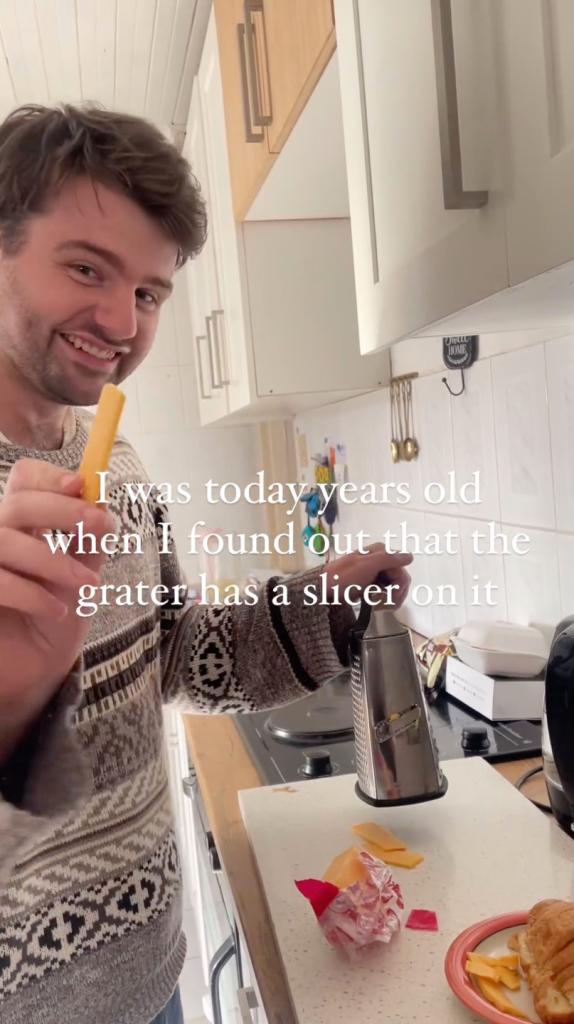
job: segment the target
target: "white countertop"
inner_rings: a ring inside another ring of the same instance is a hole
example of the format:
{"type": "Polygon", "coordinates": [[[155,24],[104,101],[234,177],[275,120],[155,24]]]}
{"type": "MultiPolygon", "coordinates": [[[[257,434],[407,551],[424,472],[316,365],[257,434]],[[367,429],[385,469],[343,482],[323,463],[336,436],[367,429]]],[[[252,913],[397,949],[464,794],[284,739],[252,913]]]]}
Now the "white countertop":
{"type": "Polygon", "coordinates": [[[574,843],[483,760],[476,758],[443,763],[450,786],[445,798],[427,803],[382,810],[370,807],[354,795],[355,775],[240,791],[241,810],[260,873],[299,1024],[423,1024],[466,1024],[478,1020],[452,995],[444,976],[444,957],[450,943],[463,930],[478,921],[501,913],[525,910],[543,897],[574,898],[574,843]],[[297,891],[293,880],[322,876],[330,860],[353,843],[352,825],[361,821],[378,821],[397,833],[411,849],[423,853],[426,860],[414,870],[392,869],[402,888],[407,910],[418,908],[435,910],[439,920],[439,933],[404,930],[387,946],[377,945],[352,964],[327,945],[307,902],[297,891]]]}

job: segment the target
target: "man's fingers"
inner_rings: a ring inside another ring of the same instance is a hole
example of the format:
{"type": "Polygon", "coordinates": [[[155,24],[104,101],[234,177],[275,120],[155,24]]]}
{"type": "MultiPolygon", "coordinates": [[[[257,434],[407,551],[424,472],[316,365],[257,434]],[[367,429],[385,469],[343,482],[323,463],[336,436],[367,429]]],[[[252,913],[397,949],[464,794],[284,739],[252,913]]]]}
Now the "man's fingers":
{"type": "Polygon", "coordinates": [[[38,583],[4,569],[0,567],[0,605],[33,616],[59,621],[68,614],[68,608],[65,604],[38,583]]]}
{"type": "Polygon", "coordinates": [[[43,491],[79,496],[82,491],[82,481],[79,475],[53,465],[43,460],[26,458],[22,458],[15,463],[8,476],[4,496],[6,498],[22,490],[43,491]]]}
{"type": "MultiPolygon", "coordinates": [[[[47,544],[42,540],[36,539],[22,532],[8,528],[0,528],[0,568],[28,578],[44,580],[52,584],[66,588],[77,588],[83,584],[98,585],[99,576],[77,559],[59,552],[52,554],[47,544]]],[[[0,604],[4,603],[0,592],[0,604]]]]}
{"type": "Polygon", "coordinates": [[[95,508],[78,498],[66,496],[48,491],[39,498],[38,491],[20,490],[13,493],[10,498],[4,498],[0,512],[0,524],[5,527],[24,530],[60,530],[67,533],[73,532],[78,522],[82,521],[86,531],[99,535],[109,530],[113,530],[113,521],[110,515],[101,508],[95,508]]]}

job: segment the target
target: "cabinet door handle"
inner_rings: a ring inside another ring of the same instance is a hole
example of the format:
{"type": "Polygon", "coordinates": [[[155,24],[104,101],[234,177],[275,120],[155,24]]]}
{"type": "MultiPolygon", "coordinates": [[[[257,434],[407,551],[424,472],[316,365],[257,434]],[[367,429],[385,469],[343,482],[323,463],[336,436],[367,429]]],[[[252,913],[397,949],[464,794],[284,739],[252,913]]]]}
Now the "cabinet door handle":
{"type": "Polygon", "coordinates": [[[241,1022],[241,1024],[253,1024],[253,1019],[251,1011],[257,1009],[259,1005],[254,989],[250,987],[239,988],[237,993],[238,999],[238,1006],[241,1022]]]}
{"type": "Polygon", "coordinates": [[[272,124],[271,94],[267,43],[266,39],[263,0],[245,0],[244,9],[246,36],[246,44],[253,110],[253,121],[256,127],[263,127],[272,124]],[[260,14],[261,18],[265,60],[266,96],[268,103],[268,113],[264,114],[262,109],[260,81],[256,49],[256,32],[252,14],[260,14]]]}
{"type": "Polygon", "coordinates": [[[220,322],[225,330],[225,314],[223,309],[217,309],[212,311],[213,322],[215,335],[215,351],[219,380],[221,385],[228,385],[230,384],[227,354],[227,347],[225,343],[225,334],[222,336],[220,332],[220,322]],[[225,369],[225,376],[223,376],[223,369],[225,369]]]}
{"type": "Polygon", "coordinates": [[[252,20],[252,13],[260,13],[263,17],[263,7],[262,0],[245,0],[244,10],[245,14],[245,22],[237,25],[242,98],[243,103],[246,143],[259,143],[265,139],[264,127],[272,122],[272,114],[270,106],[270,82],[264,22],[263,23],[263,36],[265,43],[267,94],[269,98],[269,114],[263,114],[261,109],[260,94],[257,60],[255,49],[255,27],[252,20]],[[253,131],[255,126],[260,131],[253,131]]]}
{"type": "Polygon", "coordinates": [[[479,209],[488,202],[489,195],[488,191],[464,191],[462,179],[462,165],[455,62],[452,20],[451,0],[431,0],[431,6],[439,124],[444,202],[445,209],[479,209]]]}
{"type": "Polygon", "coordinates": [[[361,113],[363,149],[364,156],[371,249],[373,283],[378,284],[380,280],[380,272],[374,202],[371,155],[367,109],[360,14],[358,0],[354,0],[353,12],[354,16],[355,37],[361,113]]]}
{"type": "Polygon", "coordinates": [[[222,970],[231,958],[236,954],[236,950],[234,936],[229,936],[214,954],[210,962],[209,969],[209,983],[213,1017],[213,1024],[224,1024],[220,991],[219,987],[222,970]]]}
{"type": "Polygon", "coordinates": [[[206,337],[197,335],[196,338],[196,347],[198,363],[198,375],[201,398],[206,400],[212,397],[210,394],[205,393],[203,377],[203,368],[201,346],[201,342],[206,340],[206,337]]]}
{"type": "Polygon", "coordinates": [[[208,345],[208,351],[211,385],[214,390],[221,389],[224,385],[215,381],[215,363],[214,358],[213,335],[212,329],[213,325],[213,316],[210,315],[205,317],[208,345]]]}

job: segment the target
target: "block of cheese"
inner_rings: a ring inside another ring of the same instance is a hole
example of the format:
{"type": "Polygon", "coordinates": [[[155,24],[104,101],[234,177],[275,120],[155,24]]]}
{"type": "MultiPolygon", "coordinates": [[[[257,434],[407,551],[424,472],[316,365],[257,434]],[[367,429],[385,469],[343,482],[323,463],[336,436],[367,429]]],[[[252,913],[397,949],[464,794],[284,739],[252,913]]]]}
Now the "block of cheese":
{"type": "Polygon", "coordinates": [[[102,390],[80,466],[79,473],[83,480],[83,497],[87,502],[96,503],[100,491],[100,478],[98,474],[106,471],[116,435],[126,396],[114,385],[108,382],[102,390]]]}
{"type": "Polygon", "coordinates": [[[352,830],[358,836],[363,839],[375,844],[383,850],[405,850],[407,845],[390,831],[374,823],[368,822],[362,824],[354,825],[352,830]]]}
{"type": "Polygon", "coordinates": [[[359,858],[357,848],[351,847],[333,859],[323,876],[323,881],[329,882],[341,889],[347,888],[351,885],[358,881],[365,881],[368,876],[367,870],[359,858]]]}
{"type": "Polygon", "coordinates": [[[410,869],[414,868],[424,860],[423,855],[407,849],[388,850],[384,850],[379,846],[366,840],[362,840],[362,847],[373,856],[392,866],[408,868],[410,869]]]}

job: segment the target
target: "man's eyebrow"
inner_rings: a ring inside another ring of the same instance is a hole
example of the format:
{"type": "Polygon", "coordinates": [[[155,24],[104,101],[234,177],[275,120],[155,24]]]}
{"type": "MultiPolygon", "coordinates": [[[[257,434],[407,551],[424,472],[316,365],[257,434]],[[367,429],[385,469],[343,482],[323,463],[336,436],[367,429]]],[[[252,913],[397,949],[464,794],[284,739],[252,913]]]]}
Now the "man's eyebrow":
{"type": "MultiPolygon", "coordinates": [[[[62,252],[73,249],[82,249],[95,255],[102,259],[115,269],[121,272],[125,270],[125,265],[119,256],[112,251],[83,239],[74,239],[65,241],[56,247],[56,251],[62,252]]],[[[153,276],[146,279],[146,283],[160,288],[171,294],[174,286],[170,280],[153,276]]]]}

